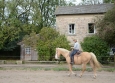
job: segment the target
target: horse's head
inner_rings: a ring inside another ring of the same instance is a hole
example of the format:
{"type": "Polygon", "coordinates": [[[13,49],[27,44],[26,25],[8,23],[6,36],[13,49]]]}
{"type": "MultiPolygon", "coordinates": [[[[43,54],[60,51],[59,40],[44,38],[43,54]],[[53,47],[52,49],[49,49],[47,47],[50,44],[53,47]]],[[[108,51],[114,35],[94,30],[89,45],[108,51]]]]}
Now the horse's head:
{"type": "Polygon", "coordinates": [[[56,48],[55,59],[59,59],[60,55],[58,48],[56,48]]]}
{"type": "Polygon", "coordinates": [[[70,51],[67,50],[63,48],[56,48],[55,59],[59,59],[60,55],[61,55],[66,58],[69,54],[70,51]]]}

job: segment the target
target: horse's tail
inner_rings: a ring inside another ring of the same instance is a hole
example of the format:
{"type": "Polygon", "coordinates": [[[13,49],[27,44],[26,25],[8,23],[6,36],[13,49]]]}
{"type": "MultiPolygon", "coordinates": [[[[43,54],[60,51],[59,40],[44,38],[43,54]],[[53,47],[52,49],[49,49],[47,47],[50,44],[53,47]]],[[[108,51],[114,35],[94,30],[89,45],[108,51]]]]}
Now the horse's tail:
{"type": "Polygon", "coordinates": [[[95,68],[101,68],[103,66],[101,64],[97,59],[94,53],[90,52],[92,59],[91,59],[93,62],[95,68]]]}

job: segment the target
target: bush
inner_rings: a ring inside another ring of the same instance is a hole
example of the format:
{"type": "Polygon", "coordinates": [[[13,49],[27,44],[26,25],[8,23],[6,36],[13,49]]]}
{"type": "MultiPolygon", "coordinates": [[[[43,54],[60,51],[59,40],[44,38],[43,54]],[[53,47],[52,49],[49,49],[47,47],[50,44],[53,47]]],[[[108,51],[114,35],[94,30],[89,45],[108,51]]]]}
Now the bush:
{"type": "Polygon", "coordinates": [[[51,28],[42,28],[39,34],[38,45],[37,46],[38,50],[39,60],[47,61],[51,61],[54,60],[55,51],[56,47],[61,47],[62,48],[69,49],[70,48],[69,43],[64,35],[60,35],[55,29],[51,28]]]}
{"type": "Polygon", "coordinates": [[[82,47],[84,51],[92,52],[98,57],[96,58],[100,60],[102,58],[100,57],[109,56],[108,54],[109,50],[109,47],[106,42],[99,38],[100,37],[94,36],[90,36],[92,37],[88,37],[84,38],[84,40],[81,44],[82,47]]]}

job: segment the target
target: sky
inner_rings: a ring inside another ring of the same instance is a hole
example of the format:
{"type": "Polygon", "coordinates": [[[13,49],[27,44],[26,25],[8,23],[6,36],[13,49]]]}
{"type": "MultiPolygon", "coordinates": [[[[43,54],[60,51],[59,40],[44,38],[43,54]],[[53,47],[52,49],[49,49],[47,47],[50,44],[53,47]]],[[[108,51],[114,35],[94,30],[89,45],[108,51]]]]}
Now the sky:
{"type": "Polygon", "coordinates": [[[83,1],[81,0],[67,0],[65,1],[71,2],[77,5],[81,2],[83,1]]]}

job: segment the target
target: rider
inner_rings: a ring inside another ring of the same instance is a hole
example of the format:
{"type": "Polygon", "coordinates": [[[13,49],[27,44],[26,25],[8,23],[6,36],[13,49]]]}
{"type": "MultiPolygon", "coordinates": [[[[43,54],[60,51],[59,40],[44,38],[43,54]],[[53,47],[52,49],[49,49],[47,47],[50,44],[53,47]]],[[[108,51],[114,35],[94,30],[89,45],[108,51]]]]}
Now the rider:
{"type": "Polygon", "coordinates": [[[70,47],[72,48],[72,52],[70,54],[71,61],[70,64],[73,64],[74,62],[74,55],[80,50],[80,46],[78,42],[77,43],[77,39],[73,39],[73,40],[75,43],[74,42],[74,47],[70,47]]]}

